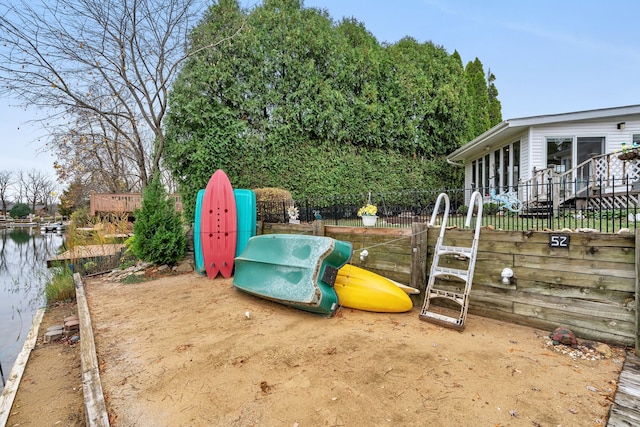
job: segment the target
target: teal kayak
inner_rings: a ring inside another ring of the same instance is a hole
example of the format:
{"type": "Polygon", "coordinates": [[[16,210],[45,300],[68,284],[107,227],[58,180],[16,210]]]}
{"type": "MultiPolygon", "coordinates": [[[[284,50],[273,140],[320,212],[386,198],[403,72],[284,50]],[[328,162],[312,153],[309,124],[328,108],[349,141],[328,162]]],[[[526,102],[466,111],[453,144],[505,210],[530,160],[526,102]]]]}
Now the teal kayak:
{"type": "Polygon", "coordinates": [[[234,189],[234,194],[236,203],[237,225],[237,240],[235,257],[239,256],[243,251],[247,244],[250,238],[256,235],[257,212],[256,211],[256,195],[252,190],[244,189],[234,189]]]}
{"type": "Polygon", "coordinates": [[[242,291],[299,309],[330,317],[334,315],[338,307],[338,297],[333,286],[339,269],[350,260],[352,252],[352,243],[336,240],[328,237],[286,234],[272,234],[251,237],[241,255],[235,258],[235,270],[233,285],[242,291]]]}
{"type": "Polygon", "coordinates": [[[205,192],[205,189],[200,189],[197,194],[195,209],[194,230],[193,236],[194,240],[194,247],[195,269],[198,274],[206,275],[206,272],[203,254],[201,236],[201,220],[202,204],[205,192]]]}

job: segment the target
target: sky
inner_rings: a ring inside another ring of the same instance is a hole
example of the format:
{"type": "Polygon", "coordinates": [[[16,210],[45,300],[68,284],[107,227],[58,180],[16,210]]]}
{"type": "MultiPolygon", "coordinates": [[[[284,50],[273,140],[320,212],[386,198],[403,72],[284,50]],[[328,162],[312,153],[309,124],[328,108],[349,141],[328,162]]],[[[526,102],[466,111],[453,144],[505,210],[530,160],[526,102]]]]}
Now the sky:
{"type": "MultiPolygon", "coordinates": [[[[392,44],[407,36],[421,43],[431,42],[451,53],[457,50],[465,65],[477,57],[496,77],[495,84],[499,92],[498,98],[501,102],[503,119],[507,119],[640,104],[640,29],[637,24],[640,13],[640,0],[518,0],[304,0],[304,6],[325,9],[336,23],[343,18],[355,18],[382,43],[392,44]]],[[[46,132],[40,127],[28,122],[43,115],[42,111],[15,108],[16,101],[0,97],[0,170],[39,170],[54,177],[52,155],[45,152],[46,132]]]]}

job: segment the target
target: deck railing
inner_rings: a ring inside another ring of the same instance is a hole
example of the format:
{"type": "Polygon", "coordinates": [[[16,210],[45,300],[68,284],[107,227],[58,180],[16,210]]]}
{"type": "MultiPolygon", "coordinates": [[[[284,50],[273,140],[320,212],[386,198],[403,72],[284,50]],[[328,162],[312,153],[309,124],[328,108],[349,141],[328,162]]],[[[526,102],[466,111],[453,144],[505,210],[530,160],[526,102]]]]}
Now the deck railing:
{"type": "MultiPolygon", "coordinates": [[[[140,209],[142,206],[142,193],[92,193],[90,196],[90,213],[93,217],[97,213],[113,213],[118,214],[129,213],[133,213],[135,209],[140,209]]],[[[180,198],[179,194],[172,194],[168,196],[173,199],[174,199],[176,211],[182,211],[183,207],[180,198]]]]}
{"type": "MultiPolygon", "coordinates": [[[[536,230],[587,229],[610,233],[617,232],[624,228],[635,229],[636,223],[640,223],[640,192],[625,184],[632,178],[610,178],[608,183],[614,191],[609,193],[600,190],[586,193],[584,197],[558,202],[559,195],[568,193],[581,184],[581,181],[559,181],[555,180],[523,183],[518,186],[518,199],[523,208],[517,212],[510,211],[497,199],[492,198],[490,193],[483,194],[483,225],[505,230],[536,230]]],[[[392,193],[382,193],[339,195],[306,198],[302,200],[271,202],[257,202],[257,219],[272,223],[296,221],[309,222],[321,219],[328,225],[363,227],[362,219],[357,216],[357,210],[369,201],[378,207],[378,220],[375,227],[409,227],[415,222],[425,223],[429,221],[439,194],[443,192],[449,196],[451,213],[448,222],[451,226],[463,227],[468,209],[465,203],[476,188],[458,189],[411,190],[392,193]],[[290,212],[297,212],[295,219],[290,217],[290,212]]],[[[594,182],[587,181],[586,185],[592,189],[606,187],[602,178],[594,182]]]]}
{"type": "MultiPolygon", "coordinates": [[[[569,228],[594,229],[604,232],[615,232],[625,228],[634,229],[640,220],[640,162],[619,159],[618,154],[609,154],[592,158],[570,171],[558,173],[552,168],[537,171],[531,180],[519,183],[514,195],[522,205],[522,210],[518,212],[509,211],[498,199],[492,197],[489,190],[482,191],[484,204],[483,223],[500,229],[517,230],[536,230],[569,228]]],[[[464,203],[477,188],[452,188],[425,190],[416,189],[389,193],[378,193],[334,195],[276,202],[257,202],[257,216],[259,220],[276,223],[294,221],[311,222],[321,218],[329,225],[362,226],[362,220],[357,215],[358,209],[369,201],[378,207],[378,227],[408,227],[414,222],[428,222],[439,193],[447,193],[451,202],[451,225],[462,227],[467,209],[464,203]],[[291,207],[296,207],[296,218],[290,217],[291,207]]],[[[91,194],[91,215],[98,213],[130,213],[141,207],[142,193],[123,194],[91,194]]],[[[184,211],[178,194],[172,194],[178,211],[184,211]]]]}
{"type": "Polygon", "coordinates": [[[640,155],[635,149],[619,153],[611,153],[595,156],[585,161],[568,171],[562,172],[557,172],[554,167],[534,170],[532,178],[522,182],[523,186],[518,189],[519,198],[540,201],[554,200],[558,206],[575,199],[584,199],[598,194],[623,193],[629,190],[633,191],[640,186],[640,155]],[[548,194],[551,189],[557,190],[556,194],[548,194]]]}

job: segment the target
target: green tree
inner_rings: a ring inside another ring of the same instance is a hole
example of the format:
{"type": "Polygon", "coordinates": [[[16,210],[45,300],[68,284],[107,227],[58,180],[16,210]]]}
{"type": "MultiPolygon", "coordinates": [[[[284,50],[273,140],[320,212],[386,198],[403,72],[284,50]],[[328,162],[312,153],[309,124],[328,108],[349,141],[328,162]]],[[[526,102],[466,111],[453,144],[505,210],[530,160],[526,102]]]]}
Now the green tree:
{"type": "Polygon", "coordinates": [[[489,112],[489,98],[483,65],[477,57],[475,60],[468,63],[465,69],[467,80],[467,89],[470,96],[470,104],[472,137],[474,138],[487,130],[491,127],[489,112]]]}
{"type": "Polygon", "coordinates": [[[10,216],[13,218],[24,218],[31,213],[31,210],[27,204],[21,203],[17,203],[11,208],[10,212],[10,216]]]}
{"type": "Polygon", "coordinates": [[[75,179],[63,192],[60,198],[60,202],[59,213],[63,216],[69,217],[77,209],[83,207],[89,207],[90,200],[89,199],[88,189],[79,179],[75,179]]]}
{"type": "Polygon", "coordinates": [[[368,191],[374,182],[378,192],[422,187],[439,188],[461,184],[460,171],[445,162],[443,157],[473,137],[471,101],[464,69],[459,54],[449,55],[443,47],[406,38],[393,45],[381,45],[362,24],[353,19],[344,19],[336,25],[324,10],[303,7],[299,0],[266,0],[253,10],[243,10],[237,0],[223,0],[211,6],[190,38],[189,57],[172,88],[166,124],[165,164],[178,182],[187,217],[192,217],[197,191],[205,187],[215,169],[224,169],[235,188],[280,187],[288,190],[296,197],[368,191]],[[243,22],[243,31],[236,34],[235,29],[243,22]]]}
{"type": "Polygon", "coordinates": [[[155,174],[149,186],[144,189],[141,209],[135,211],[134,234],[134,238],[131,247],[132,252],[140,259],[158,264],[174,264],[185,256],[186,239],[180,215],[175,210],[174,201],[168,198],[157,174],[155,174]]]}
{"type": "Polygon", "coordinates": [[[502,122],[501,103],[498,99],[498,90],[495,84],[496,77],[489,68],[487,75],[488,90],[489,108],[489,115],[490,125],[494,126],[499,123],[502,122]]]}

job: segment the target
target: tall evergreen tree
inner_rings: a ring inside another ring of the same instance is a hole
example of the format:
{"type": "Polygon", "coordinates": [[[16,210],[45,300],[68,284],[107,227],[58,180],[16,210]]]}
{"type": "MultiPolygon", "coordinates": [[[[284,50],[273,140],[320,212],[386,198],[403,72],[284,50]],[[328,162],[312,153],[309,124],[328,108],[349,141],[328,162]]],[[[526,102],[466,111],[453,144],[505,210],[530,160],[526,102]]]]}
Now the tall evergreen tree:
{"type": "Polygon", "coordinates": [[[476,57],[474,61],[470,61],[467,65],[465,69],[467,80],[467,90],[470,97],[470,107],[472,130],[472,137],[476,137],[490,128],[491,124],[489,114],[489,99],[485,75],[481,61],[476,57]]]}
{"type": "Polygon", "coordinates": [[[501,103],[498,99],[498,90],[494,83],[496,79],[495,75],[489,69],[487,73],[488,92],[489,104],[489,115],[490,125],[494,126],[502,121],[501,103]]]}

